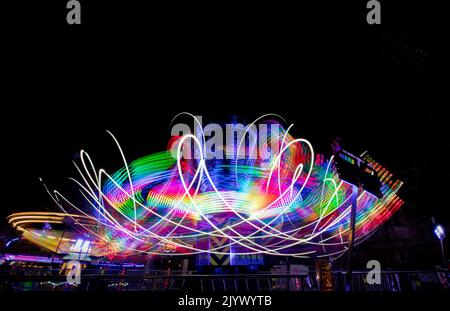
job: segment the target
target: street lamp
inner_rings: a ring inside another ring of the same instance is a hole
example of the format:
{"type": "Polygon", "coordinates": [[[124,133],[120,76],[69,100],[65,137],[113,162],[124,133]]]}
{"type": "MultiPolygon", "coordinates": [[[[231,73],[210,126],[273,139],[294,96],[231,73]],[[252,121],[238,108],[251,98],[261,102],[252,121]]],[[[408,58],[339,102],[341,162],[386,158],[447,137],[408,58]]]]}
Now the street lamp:
{"type": "Polygon", "coordinates": [[[442,225],[438,224],[436,224],[434,230],[434,232],[437,237],[440,241],[442,257],[443,262],[444,266],[442,267],[446,268],[446,261],[445,257],[443,241],[446,236],[445,231],[442,225]]]}

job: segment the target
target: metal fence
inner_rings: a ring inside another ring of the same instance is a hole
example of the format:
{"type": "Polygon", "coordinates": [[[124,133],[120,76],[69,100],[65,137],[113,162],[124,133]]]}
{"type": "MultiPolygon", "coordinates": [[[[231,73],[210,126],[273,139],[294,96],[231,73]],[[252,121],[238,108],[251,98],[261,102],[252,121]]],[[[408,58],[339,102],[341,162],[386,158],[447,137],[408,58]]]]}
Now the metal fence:
{"type": "MultiPolygon", "coordinates": [[[[442,270],[444,271],[382,271],[380,275],[381,280],[380,284],[369,284],[366,279],[367,271],[354,271],[352,274],[352,281],[353,291],[361,291],[365,292],[372,291],[386,292],[407,291],[424,291],[447,290],[450,288],[450,276],[449,271],[442,270]]],[[[340,271],[333,274],[334,287],[336,291],[344,291],[345,287],[345,273],[340,271]]]]}
{"type": "MultiPolygon", "coordinates": [[[[207,293],[222,292],[259,292],[282,291],[320,291],[314,271],[306,275],[292,275],[263,273],[253,274],[217,275],[205,275],[195,274],[183,275],[181,271],[172,271],[169,276],[166,271],[153,271],[147,272],[141,269],[115,270],[108,270],[108,274],[98,274],[98,270],[84,270],[81,276],[81,283],[77,285],[68,283],[64,275],[59,275],[58,271],[34,269],[17,271],[13,274],[0,274],[0,290],[23,291],[170,291],[184,291],[189,290],[207,293]]],[[[368,284],[366,280],[366,271],[356,271],[352,273],[353,290],[365,292],[374,291],[385,291],[389,292],[402,291],[427,291],[448,290],[450,277],[448,271],[382,271],[380,284],[368,284]]],[[[333,271],[333,283],[335,291],[344,291],[345,279],[345,273],[340,271],[333,271]]]]}

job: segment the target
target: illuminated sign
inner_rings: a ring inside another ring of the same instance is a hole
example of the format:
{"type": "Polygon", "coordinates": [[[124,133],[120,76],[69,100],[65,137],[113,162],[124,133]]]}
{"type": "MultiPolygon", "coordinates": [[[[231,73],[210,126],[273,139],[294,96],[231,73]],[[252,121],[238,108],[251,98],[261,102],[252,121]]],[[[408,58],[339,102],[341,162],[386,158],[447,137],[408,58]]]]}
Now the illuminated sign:
{"type": "Polygon", "coordinates": [[[381,199],[382,195],[380,190],[381,186],[381,183],[377,173],[371,166],[367,161],[344,150],[340,150],[337,154],[335,160],[336,168],[340,179],[346,182],[355,186],[362,187],[366,191],[371,194],[381,199]]]}

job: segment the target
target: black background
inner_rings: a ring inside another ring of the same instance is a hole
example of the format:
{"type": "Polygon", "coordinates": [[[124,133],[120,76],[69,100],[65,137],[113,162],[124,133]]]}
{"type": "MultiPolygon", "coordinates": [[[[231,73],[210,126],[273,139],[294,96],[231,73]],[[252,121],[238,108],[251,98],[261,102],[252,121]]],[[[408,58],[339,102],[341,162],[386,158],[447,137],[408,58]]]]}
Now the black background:
{"type": "Polygon", "coordinates": [[[254,3],[242,4],[169,3],[165,5],[147,5],[136,2],[82,1],[82,25],[66,25],[66,1],[33,1],[25,5],[7,26],[4,63],[5,71],[2,130],[4,163],[5,198],[2,217],[13,210],[52,208],[37,179],[42,176],[51,186],[64,187],[65,177],[75,174],[71,162],[82,147],[98,158],[98,165],[113,168],[119,158],[105,130],[109,129],[119,138],[129,160],[165,148],[170,135],[170,120],[179,112],[186,111],[200,115],[212,122],[226,122],[234,115],[244,124],[264,113],[278,113],[295,126],[295,134],[309,138],[320,151],[326,151],[333,137],[340,136],[345,146],[357,153],[368,149],[375,158],[405,180],[407,201],[421,206],[425,214],[449,215],[444,193],[449,182],[446,158],[449,147],[446,110],[449,54],[445,7],[439,2],[382,1],[382,25],[366,25],[365,1],[308,2],[297,6],[254,3]]]}
{"type": "MultiPolygon", "coordinates": [[[[402,197],[407,201],[403,208],[415,210],[418,215],[434,216],[448,226],[450,208],[447,197],[449,183],[448,152],[450,148],[447,111],[449,63],[448,5],[441,1],[382,1],[382,25],[366,25],[366,1],[311,1],[290,5],[257,2],[253,3],[230,2],[145,4],[140,1],[82,1],[82,25],[66,25],[66,1],[23,1],[19,10],[4,10],[1,15],[7,20],[4,41],[2,96],[2,147],[3,197],[0,215],[2,219],[14,211],[55,209],[38,180],[42,176],[50,187],[71,193],[73,187],[66,178],[76,173],[72,163],[80,149],[85,149],[93,156],[98,166],[113,169],[120,168],[120,157],[105,130],[110,130],[117,136],[129,160],[166,148],[170,133],[170,120],[179,112],[186,111],[200,115],[212,122],[225,122],[235,115],[244,124],[264,113],[278,113],[295,126],[294,133],[310,140],[319,151],[325,151],[334,137],[339,136],[348,149],[357,153],[367,150],[381,163],[405,181],[402,197]]],[[[8,227],[3,219],[0,227],[8,227]]]]}

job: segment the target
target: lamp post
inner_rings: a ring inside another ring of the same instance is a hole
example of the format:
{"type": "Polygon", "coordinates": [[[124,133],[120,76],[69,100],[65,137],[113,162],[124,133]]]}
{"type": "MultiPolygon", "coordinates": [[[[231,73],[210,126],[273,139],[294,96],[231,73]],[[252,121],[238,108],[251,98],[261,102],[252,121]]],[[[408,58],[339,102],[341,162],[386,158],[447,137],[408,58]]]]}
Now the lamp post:
{"type": "Polygon", "coordinates": [[[443,267],[446,268],[446,262],[444,250],[444,246],[443,241],[446,236],[445,231],[442,225],[438,224],[436,224],[434,230],[434,232],[437,237],[440,241],[441,251],[443,263],[443,267]]]}

